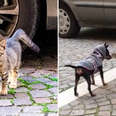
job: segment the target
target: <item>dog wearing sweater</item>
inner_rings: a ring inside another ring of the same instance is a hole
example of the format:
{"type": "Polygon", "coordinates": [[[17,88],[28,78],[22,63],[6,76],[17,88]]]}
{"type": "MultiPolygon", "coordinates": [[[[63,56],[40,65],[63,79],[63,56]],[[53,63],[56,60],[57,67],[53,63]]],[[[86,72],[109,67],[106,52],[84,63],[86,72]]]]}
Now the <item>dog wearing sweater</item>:
{"type": "Polygon", "coordinates": [[[108,49],[109,45],[108,46],[105,42],[105,44],[99,45],[94,49],[92,54],[88,57],[82,60],[78,63],[74,65],[65,65],[66,67],[70,67],[75,69],[75,83],[74,92],[75,96],[78,96],[77,90],[77,86],[81,76],[83,76],[86,81],[87,81],[88,87],[89,92],[92,97],[96,95],[92,93],[91,88],[91,84],[94,84],[95,86],[94,74],[98,72],[100,72],[101,79],[104,87],[106,84],[104,80],[103,69],[103,64],[102,64],[104,60],[105,59],[110,60],[112,58],[110,54],[108,49]],[[92,79],[92,83],[91,81],[92,79]]]}

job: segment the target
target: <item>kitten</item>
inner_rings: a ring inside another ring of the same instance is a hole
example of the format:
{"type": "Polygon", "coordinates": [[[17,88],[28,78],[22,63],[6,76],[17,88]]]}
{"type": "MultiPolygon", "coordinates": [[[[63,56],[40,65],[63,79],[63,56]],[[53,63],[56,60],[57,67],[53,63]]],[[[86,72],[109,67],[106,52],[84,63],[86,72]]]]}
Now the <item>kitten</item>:
{"type": "Polygon", "coordinates": [[[9,82],[9,87],[12,88],[17,88],[17,81],[18,71],[20,67],[21,62],[21,58],[22,48],[20,42],[19,42],[20,40],[25,43],[25,44],[36,52],[39,53],[40,51],[39,47],[34,43],[32,41],[22,29],[18,29],[13,35],[13,36],[7,39],[5,39],[1,34],[0,37],[0,75],[2,78],[2,89],[0,94],[3,95],[7,95],[7,87],[9,82]]]}

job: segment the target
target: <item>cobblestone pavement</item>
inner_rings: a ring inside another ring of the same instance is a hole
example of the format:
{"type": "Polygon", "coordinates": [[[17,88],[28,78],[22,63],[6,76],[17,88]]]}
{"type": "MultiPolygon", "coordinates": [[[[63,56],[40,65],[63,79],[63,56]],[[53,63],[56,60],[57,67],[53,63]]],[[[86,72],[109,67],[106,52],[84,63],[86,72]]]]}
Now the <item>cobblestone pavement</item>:
{"type": "MultiPolygon", "coordinates": [[[[106,29],[105,30],[99,29],[83,29],[78,37],[74,39],[64,39],[60,38],[59,42],[60,47],[59,62],[59,84],[60,86],[59,91],[61,92],[73,86],[74,86],[74,71],[73,69],[64,67],[65,64],[72,62],[78,61],[83,58],[88,56],[92,51],[95,46],[99,44],[104,42],[108,42],[111,45],[110,48],[111,53],[115,54],[116,52],[116,37],[115,32],[116,30],[112,30],[106,29]]],[[[87,94],[61,108],[60,107],[59,114],[61,116],[116,116],[116,80],[115,80],[107,84],[109,85],[105,87],[101,87],[93,91],[95,92],[96,96],[92,98],[89,94],[87,94]]],[[[109,61],[105,61],[104,64],[104,71],[110,70],[110,69],[115,67],[116,65],[116,60],[114,56],[113,59],[109,61]]],[[[84,81],[82,78],[80,81],[80,83],[84,81]]]]}
{"type": "MultiPolygon", "coordinates": [[[[59,41],[59,86],[60,84],[59,91],[61,92],[65,90],[70,88],[70,87],[74,86],[74,70],[70,68],[66,67],[64,67],[65,64],[77,61],[80,61],[81,59],[86,57],[91,53],[95,46],[102,43],[107,42],[110,44],[110,48],[111,53],[116,53],[116,37],[115,32],[116,30],[104,29],[105,30],[99,29],[82,29],[81,33],[80,34],[77,38],[64,39],[60,38],[59,41]]],[[[116,59],[114,58],[108,61],[104,61],[104,71],[106,71],[116,66],[116,59]]],[[[83,78],[80,81],[80,83],[84,81],[83,78]]]]}
{"type": "Polygon", "coordinates": [[[115,90],[116,86],[116,80],[115,80],[111,82],[110,82],[107,87],[101,87],[95,90],[94,93],[96,93],[96,96],[92,98],[89,94],[85,95],[86,96],[81,97],[77,100],[74,101],[60,109],[60,115],[58,116],[116,116],[116,88],[115,90]]]}
{"type": "Polygon", "coordinates": [[[9,89],[8,93],[10,93],[6,96],[0,96],[0,116],[56,116],[57,114],[57,74],[53,72],[44,70],[39,70],[35,68],[23,67],[25,68],[21,68],[19,75],[18,82],[18,88],[16,89],[9,89]]]}

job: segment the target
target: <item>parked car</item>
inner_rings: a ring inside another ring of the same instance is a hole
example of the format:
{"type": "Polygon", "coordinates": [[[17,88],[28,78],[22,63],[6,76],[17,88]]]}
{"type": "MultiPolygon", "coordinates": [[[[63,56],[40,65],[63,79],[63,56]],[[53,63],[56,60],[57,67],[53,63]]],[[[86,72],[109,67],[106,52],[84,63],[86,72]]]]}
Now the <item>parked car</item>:
{"type": "Polygon", "coordinates": [[[116,0],[60,0],[60,3],[59,8],[60,6],[59,13],[59,31],[60,37],[72,37],[78,34],[80,30],[81,27],[105,27],[116,28],[116,0]]]}
{"type": "Polygon", "coordinates": [[[56,28],[57,23],[56,19],[57,13],[57,0],[0,0],[0,34],[2,34],[4,36],[8,36],[12,35],[12,34],[17,28],[21,28],[25,30],[28,35],[32,38],[34,37],[35,33],[44,29],[48,27],[48,29],[56,28]]]}

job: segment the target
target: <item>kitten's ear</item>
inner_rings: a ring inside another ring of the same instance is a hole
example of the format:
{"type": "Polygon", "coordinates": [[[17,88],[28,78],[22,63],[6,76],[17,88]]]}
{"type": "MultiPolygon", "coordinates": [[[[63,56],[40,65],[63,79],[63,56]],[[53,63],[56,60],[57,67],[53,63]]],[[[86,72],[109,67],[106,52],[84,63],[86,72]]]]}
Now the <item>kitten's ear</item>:
{"type": "Polygon", "coordinates": [[[104,45],[107,49],[109,46],[105,41],[104,45]]]}

